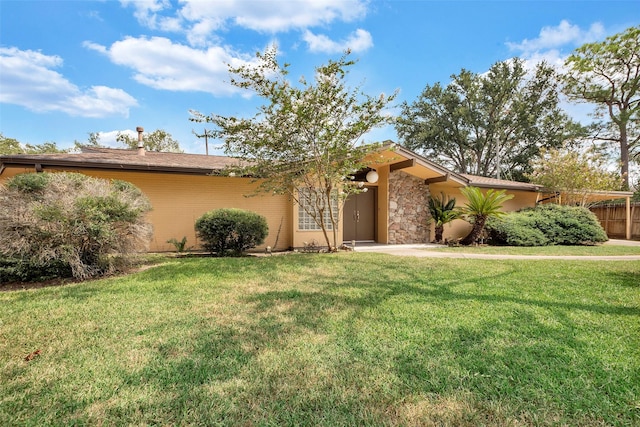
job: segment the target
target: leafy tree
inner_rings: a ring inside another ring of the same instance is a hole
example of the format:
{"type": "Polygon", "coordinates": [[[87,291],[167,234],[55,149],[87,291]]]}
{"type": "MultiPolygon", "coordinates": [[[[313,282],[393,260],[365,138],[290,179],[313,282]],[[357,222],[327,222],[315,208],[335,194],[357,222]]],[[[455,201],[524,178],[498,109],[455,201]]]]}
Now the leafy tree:
{"type": "Polygon", "coordinates": [[[602,42],[588,43],[576,49],[572,55],[567,58],[565,65],[568,69],[564,76],[564,91],[571,100],[596,104],[598,114],[609,119],[608,133],[598,138],[618,145],[620,150],[621,174],[624,180],[624,188],[629,188],[629,166],[630,154],[640,156],[640,27],[632,27],[623,32],[609,37],[602,42]]]}
{"type": "Polygon", "coordinates": [[[351,90],[346,87],[345,79],[354,61],[348,59],[349,51],[339,59],[317,67],[313,83],[301,78],[298,87],[287,80],[288,66],[277,63],[277,52],[274,47],[257,54],[258,65],[229,68],[233,76],[231,83],[236,87],[252,90],[267,101],[255,116],[249,119],[215,115],[207,116],[192,110],[192,121],[213,123],[216,128],[214,135],[223,140],[226,153],[245,161],[239,172],[262,179],[258,190],[270,193],[288,194],[301,205],[322,231],[329,250],[335,250],[338,245],[338,215],[335,206],[341,209],[348,195],[362,190],[352,184],[348,177],[363,167],[362,158],[376,147],[361,145],[363,135],[372,129],[389,122],[390,118],[382,111],[396,95],[372,97],[361,93],[359,89],[351,90]]]}
{"type": "Polygon", "coordinates": [[[559,105],[556,72],[544,63],[537,66],[533,75],[528,75],[521,59],[495,63],[486,74],[476,74],[463,69],[458,75],[452,75],[452,82],[444,88],[438,83],[432,86],[427,85],[417,100],[410,104],[404,103],[395,128],[404,145],[440,162],[460,173],[524,180],[524,173],[529,170],[529,160],[537,156],[541,147],[556,147],[573,138],[584,135],[584,130],[560,110],[559,105]]]}
{"type": "Polygon", "coordinates": [[[489,218],[503,216],[505,213],[501,211],[503,203],[514,196],[505,194],[505,190],[500,190],[488,189],[485,195],[478,187],[469,186],[461,189],[462,194],[466,197],[468,201],[462,209],[462,214],[466,216],[472,224],[472,230],[460,243],[464,245],[469,245],[475,243],[481,235],[484,229],[486,222],[489,218]]]}
{"type": "Polygon", "coordinates": [[[559,194],[558,202],[562,204],[587,207],[595,201],[589,195],[594,191],[618,190],[622,183],[621,178],[615,173],[606,170],[606,157],[595,149],[591,149],[581,153],[577,151],[568,149],[551,149],[542,151],[542,156],[532,162],[532,172],[529,176],[531,181],[559,194]]]}
{"type": "MultiPolygon", "coordinates": [[[[143,144],[145,149],[149,151],[182,153],[183,151],[180,147],[178,142],[173,138],[171,134],[162,129],[158,129],[150,133],[143,134],[143,144]]],[[[138,142],[137,137],[133,138],[127,134],[122,133],[118,133],[116,140],[129,148],[134,149],[138,147],[138,142]]]]}
{"type": "Polygon", "coordinates": [[[443,193],[441,193],[439,197],[429,197],[428,205],[431,216],[431,221],[433,221],[435,225],[435,242],[442,242],[442,240],[444,225],[460,217],[460,212],[455,208],[456,200],[455,198],[450,198],[443,193]]]}
{"type": "Polygon", "coordinates": [[[127,182],[115,180],[110,181],[75,173],[27,173],[16,175],[0,188],[0,234],[3,238],[3,243],[0,247],[0,256],[19,259],[32,266],[43,267],[62,264],[70,268],[74,277],[82,279],[112,272],[117,268],[118,256],[126,256],[146,249],[152,234],[151,226],[147,223],[145,215],[151,208],[148,200],[138,188],[127,182]]]}
{"type": "Polygon", "coordinates": [[[15,154],[23,154],[23,149],[19,141],[13,138],[9,138],[0,133],[0,154],[8,155],[15,154]]]}
{"type": "Polygon", "coordinates": [[[6,137],[0,133],[0,154],[10,155],[13,154],[36,154],[59,153],[67,152],[68,150],[58,148],[56,142],[46,142],[40,145],[27,144],[23,145],[16,139],[6,137]]]}

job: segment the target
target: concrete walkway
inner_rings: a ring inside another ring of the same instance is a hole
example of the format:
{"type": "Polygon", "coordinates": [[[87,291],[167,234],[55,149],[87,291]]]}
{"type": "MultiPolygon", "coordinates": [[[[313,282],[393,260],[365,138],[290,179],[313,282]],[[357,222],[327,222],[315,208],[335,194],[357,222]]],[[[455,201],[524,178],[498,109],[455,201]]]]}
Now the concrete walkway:
{"type": "MultiPolygon", "coordinates": [[[[542,260],[554,259],[571,260],[610,261],[619,261],[640,260],[640,255],[600,256],[573,256],[521,255],[493,254],[466,253],[448,252],[440,250],[446,246],[435,244],[418,244],[396,245],[388,245],[373,243],[361,243],[356,245],[355,252],[373,252],[401,256],[427,257],[438,258],[487,259],[542,260]]],[[[633,246],[640,246],[640,241],[610,240],[604,244],[610,245],[633,246]]]]}

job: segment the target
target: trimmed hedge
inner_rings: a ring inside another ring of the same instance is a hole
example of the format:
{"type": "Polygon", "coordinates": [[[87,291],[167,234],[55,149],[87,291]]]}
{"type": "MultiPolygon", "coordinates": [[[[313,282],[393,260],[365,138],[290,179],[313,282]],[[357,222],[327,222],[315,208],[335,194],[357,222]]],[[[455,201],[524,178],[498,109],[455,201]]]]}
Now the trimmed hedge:
{"type": "Polygon", "coordinates": [[[501,219],[493,219],[487,224],[487,228],[490,244],[516,246],[574,245],[591,245],[607,241],[608,237],[600,225],[596,216],[586,208],[551,204],[545,204],[515,212],[509,213],[501,219]]]}
{"type": "Polygon", "coordinates": [[[268,233],[268,226],[265,217],[250,211],[230,208],[214,210],[206,213],[195,222],[195,229],[199,237],[203,242],[204,248],[218,256],[224,256],[228,255],[239,256],[244,252],[263,243],[268,233]]]}

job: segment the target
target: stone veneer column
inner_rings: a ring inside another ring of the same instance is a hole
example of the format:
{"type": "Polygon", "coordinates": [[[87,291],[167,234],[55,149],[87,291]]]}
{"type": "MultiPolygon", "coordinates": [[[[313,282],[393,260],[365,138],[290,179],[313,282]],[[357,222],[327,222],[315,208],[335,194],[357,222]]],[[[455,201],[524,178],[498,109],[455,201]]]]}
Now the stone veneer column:
{"type": "Polygon", "coordinates": [[[430,238],[430,227],[428,223],[430,216],[428,207],[429,187],[423,180],[401,171],[393,171],[389,177],[389,244],[428,243],[430,238]]]}

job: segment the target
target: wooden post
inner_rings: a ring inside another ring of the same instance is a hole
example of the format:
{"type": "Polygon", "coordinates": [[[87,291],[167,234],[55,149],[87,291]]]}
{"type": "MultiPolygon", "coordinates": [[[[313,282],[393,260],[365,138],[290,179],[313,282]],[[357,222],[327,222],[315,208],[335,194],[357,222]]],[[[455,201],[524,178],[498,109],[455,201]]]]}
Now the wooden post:
{"type": "Polygon", "coordinates": [[[631,240],[632,235],[631,237],[632,226],[631,219],[630,196],[626,196],[626,238],[627,240],[631,240]]]}

